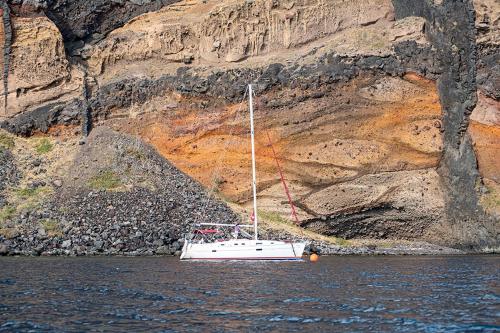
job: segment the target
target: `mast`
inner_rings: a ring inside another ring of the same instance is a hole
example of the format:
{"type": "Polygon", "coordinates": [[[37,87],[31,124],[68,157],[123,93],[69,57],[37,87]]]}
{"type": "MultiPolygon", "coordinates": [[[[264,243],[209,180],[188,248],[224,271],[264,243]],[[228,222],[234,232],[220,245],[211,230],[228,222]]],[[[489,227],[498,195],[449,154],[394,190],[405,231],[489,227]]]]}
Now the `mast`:
{"type": "Polygon", "coordinates": [[[251,141],[252,163],[252,188],[253,194],[254,228],[254,234],[255,240],[258,240],[258,216],[257,211],[256,188],[256,171],[255,154],[254,133],[253,110],[253,95],[252,86],[253,85],[249,84],[249,101],[250,117],[251,141]]]}

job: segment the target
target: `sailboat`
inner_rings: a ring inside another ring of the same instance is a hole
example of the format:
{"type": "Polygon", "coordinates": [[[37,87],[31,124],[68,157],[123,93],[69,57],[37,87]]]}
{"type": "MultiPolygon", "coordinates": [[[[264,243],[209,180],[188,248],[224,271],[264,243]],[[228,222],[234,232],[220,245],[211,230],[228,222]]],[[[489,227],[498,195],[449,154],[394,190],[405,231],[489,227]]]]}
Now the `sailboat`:
{"type": "MultiPolygon", "coordinates": [[[[306,243],[302,242],[271,240],[262,240],[258,238],[258,222],[256,188],[256,162],[255,158],[253,96],[252,85],[248,84],[249,98],[250,119],[251,141],[252,167],[253,218],[253,225],[243,225],[220,223],[202,223],[199,225],[209,225],[215,227],[235,227],[234,239],[206,242],[203,239],[199,240],[186,239],[184,243],[180,259],[183,260],[302,260],[302,256],[306,243]],[[240,227],[247,228],[254,227],[254,232],[253,239],[248,239],[238,238],[240,227]]],[[[204,229],[197,232],[203,234],[217,233],[217,229],[204,229]]]]}

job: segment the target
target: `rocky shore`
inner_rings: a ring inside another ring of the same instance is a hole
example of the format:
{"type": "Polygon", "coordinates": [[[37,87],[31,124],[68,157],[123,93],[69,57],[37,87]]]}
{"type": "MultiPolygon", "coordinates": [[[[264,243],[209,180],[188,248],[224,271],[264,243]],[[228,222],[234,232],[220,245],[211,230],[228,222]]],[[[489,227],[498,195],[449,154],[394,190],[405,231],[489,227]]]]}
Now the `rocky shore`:
{"type": "MultiPolygon", "coordinates": [[[[49,240],[35,240],[31,243],[23,241],[19,242],[5,241],[0,244],[0,256],[111,256],[146,256],[163,255],[180,256],[181,250],[185,239],[180,239],[166,245],[159,245],[161,242],[153,242],[152,246],[148,245],[131,250],[137,243],[133,240],[129,243],[119,243],[124,246],[113,246],[105,248],[102,241],[97,240],[90,246],[86,246],[84,240],[77,243],[85,245],[74,245],[68,240],[64,241],[62,237],[49,240]],[[132,247],[128,246],[133,243],[132,247]]],[[[427,243],[419,243],[379,248],[375,246],[343,246],[320,243],[316,243],[313,241],[305,248],[304,255],[315,253],[328,256],[333,255],[461,255],[469,253],[461,250],[437,246],[427,243]]],[[[493,249],[482,253],[499,253],[493,249]]],[[[86,234],[82,239],[89,238],[86,234]]],[[[160,244],[166,244],[164,240],[160,244]]]]}
{"type": "MultiPolygon", "coordinates": [[[[167,223],[159,224],[159,227],[152,228],[140,223],[130,222],[125,222],[96,227],[91,223],[79,223],[75,225],[67,225],[58,235],[54,235],[52,231],[47,232],[43,229],[34,230],[26,235],[14,235],[9,239],[0,236],[0,255],[17,256],[107,256],[111,255],[128,256],[172,255],[179,256],[184,240],[185,230],[180,230],[167,223]]],[[[423,242],[406,242],[396,241],[377,244],[338,245],[283,233],[267,232],[261,236],[276,239],[288,240],[293,239],[309,242],[303,255],[314,253],[322,255],[452,255],[467,254],[462,250],[444,247],[423,242]]],[[[484,253],[496,253],[493,249],[484,253]]],[[[185,222],[185,227],[189,230],[189,224],[185,222]]]]}

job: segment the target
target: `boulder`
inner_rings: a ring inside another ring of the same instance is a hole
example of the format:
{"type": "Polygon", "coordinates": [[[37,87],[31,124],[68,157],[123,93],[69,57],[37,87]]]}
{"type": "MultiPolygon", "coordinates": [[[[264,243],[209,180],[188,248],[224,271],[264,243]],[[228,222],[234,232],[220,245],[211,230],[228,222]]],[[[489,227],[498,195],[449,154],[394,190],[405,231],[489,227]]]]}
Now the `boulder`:
{"type": "Polygon", "coordinates": [[[170,251],[168,247],[166,246],[159,246],[156,250],[156,254],[162,255],[166,255],[170,254],[170,251]]]}
{"type": "Polygon", "coordinates": [[[4,256],[9,254],[9,247],[5,244],[0,244],[0,256],[4,256]]]}

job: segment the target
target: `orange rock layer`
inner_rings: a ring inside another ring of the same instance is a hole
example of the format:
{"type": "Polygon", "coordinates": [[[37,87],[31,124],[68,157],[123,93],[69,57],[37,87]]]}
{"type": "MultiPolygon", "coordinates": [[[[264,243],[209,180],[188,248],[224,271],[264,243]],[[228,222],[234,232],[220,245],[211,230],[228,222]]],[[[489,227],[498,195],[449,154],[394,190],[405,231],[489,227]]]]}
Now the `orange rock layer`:
{"type": "Polygon", "coordinates": [[[469,132],[471,135],[473,140],[478,162],[478,165],[481,176],[500,183],[500,126],[486,125],[475,121],[471,121],[469,127],[469,132]]]}
{"type": "MultiPolygon", "coordinates": [[[[347,84],[324,88],[322,98],[310,98],[309,92],[293,89],[272,92],[256,97],[256,137],[259,192],[279,182],[279,176],[269,143],[268,132],[289,182],[312,188],[319,188],[354,179],[364,175],[382,172],[422,169],[436,167],[440,158],[441,146],[440,123],[441,111],[434,83],[413,75],[408,75],[403,79],[365,77],[354,80],[347,84]]],[[[159,113],[145,114],[139,117],[143,126],[137,127],[134,121],[115,121],[120,128],[139,135],[157,147],[162,154],[179,168],[208,187],[213,188],[231,200],[246,201],[250,193],[250,153],[248,112],[246,102],[227,106],[215,104],[204,109],[185,105],[197,105],[200,101],[187,101],[181,96],[171,94],[155,103],[166,105],[168,99],[174,99],[173,106],[159,113]]]]}

